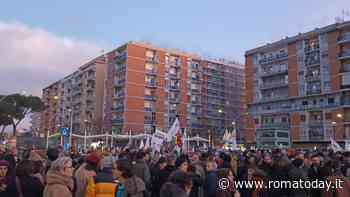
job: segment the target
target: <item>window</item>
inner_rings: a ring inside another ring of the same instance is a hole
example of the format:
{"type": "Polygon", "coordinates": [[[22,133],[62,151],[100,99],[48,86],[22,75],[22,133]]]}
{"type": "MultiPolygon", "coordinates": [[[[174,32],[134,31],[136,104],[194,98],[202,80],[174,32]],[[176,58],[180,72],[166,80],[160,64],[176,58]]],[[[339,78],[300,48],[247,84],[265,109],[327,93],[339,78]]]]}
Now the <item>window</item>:
{"type": "Polygon", "coordinates": [[[326,113],[325,116],[326,120],[331,120],[332,118],[332,113],[326,113]]]}
{"type": "Polygon", "coordinates": [[[306,106],[304,105],[308,105],[308,101],[304,101],[303,100],[302,105],[306,106]]]}
{"type": "Polygon", "coordinates": [[[334,104],[334,98],[328,98],[328,104],[334,104]]]}
{"type": "Polygon", "coordinates": [[[289,138],[289,134],[284,132],[277,132],[277,137],[285,138],[289,138]]]}
{"type": "Polygon", "coordinates": [[[317,100],[313,100],[313,105],[316,105],[317,104],[317,100]]]}
{"type": "Polygon", "coordinates": [[[301,122],[305,122],[306,120],[306,116],[304,115],[302,115],[300,116],[301,122]]]}
{"type": "Polygon", "coordinates": [[[342,76],[342,85],[350,85],[350,74],[348,73],[342,76]]]}
{"type": "Polygon", "coordinates": [[[152,107],[152,103],[148,101],[145,101],[144,103],[144,107],[147,108],[151,108],[152,107]]]}
{"type": "Polygon", "coordinates": [[[281,121],[282,123],[286,123],[287,122],[287,118],[286,117],[282,117],[281,121]]]}

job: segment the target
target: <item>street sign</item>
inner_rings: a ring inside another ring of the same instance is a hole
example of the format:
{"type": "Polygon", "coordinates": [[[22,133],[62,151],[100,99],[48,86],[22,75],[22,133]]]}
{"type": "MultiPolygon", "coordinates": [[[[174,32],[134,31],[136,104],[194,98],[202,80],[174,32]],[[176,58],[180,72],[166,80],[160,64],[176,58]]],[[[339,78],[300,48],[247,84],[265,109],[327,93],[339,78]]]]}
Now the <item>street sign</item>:
{"type": "Polygon", "coordinates": [[[70,134],[69,129],[70,128],[65,127],[61,127],[60,129],[59,127],[59,133],[63,136],[69,136],[69,132],[70,134]]]}

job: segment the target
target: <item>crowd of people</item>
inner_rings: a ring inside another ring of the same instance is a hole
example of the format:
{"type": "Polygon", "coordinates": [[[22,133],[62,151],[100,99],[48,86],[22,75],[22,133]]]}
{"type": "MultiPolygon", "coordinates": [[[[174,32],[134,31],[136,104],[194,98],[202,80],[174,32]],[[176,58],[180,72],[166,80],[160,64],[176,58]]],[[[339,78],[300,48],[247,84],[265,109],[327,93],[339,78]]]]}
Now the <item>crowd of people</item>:
{"type": "Polygon", "coordinates": [[[183,153],[165,152],[161,153],[150,150],[131,149],[104,151],[92,151],[86,154],[66,153],[59,148],[49,148],[45,153],[32,150],[28,151],[21,158],[17,158],[15,149],[9,150],[0,147],[0,197],[119,197],[252,197],[350,197],[350,152],[334,152],[330,150],[306,151],[290,149],[289,150],[277,149],[272,151],[264,150],[252,150],[228,152],[227,151],[211,150],[207,152],[193,152],[183,153]],[[326,180],[334,185],[337,179],[342,181],[341,187],[328,190],[320,188],[261,188],[257,187],[235,188],[233,182],[238,181],[256,180],[265,183],[269,181],[300,180],[326,180]],[[228,180],[231,187],[221,188],[218,183],[223,178],[228,180]]]}

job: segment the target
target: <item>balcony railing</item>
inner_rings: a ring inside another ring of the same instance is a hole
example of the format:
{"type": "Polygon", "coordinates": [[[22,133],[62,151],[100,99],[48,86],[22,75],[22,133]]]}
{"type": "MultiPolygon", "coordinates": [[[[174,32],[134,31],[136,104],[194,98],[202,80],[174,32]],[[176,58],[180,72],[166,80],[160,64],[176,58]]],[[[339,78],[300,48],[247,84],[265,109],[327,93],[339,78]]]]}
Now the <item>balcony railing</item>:
{"type": "Polygon", "coordinates": [[[264,58],[260,60],[259,59],[259,64],[264,65],[271,64],[277,61],[281,61],[289,59],[288,58],[288,53],[279,53],[273,56],[267,57],[269,58],[264,58]]]}
{"type": "Polygon", "coordinates": [[[118,64],[124,62],[127,58],[127,52],[125,51],[120,53],[116,56],[116,61],[118,64]]]}
{"type": "Polygon", "coordinates": [[[314,94],[321,94],[321,89],[315,89],[313,90],[307,90],[306,93],[307,95],[314,94]]]}
{"type": "Polygon", "coordinates": [[[307,45],[304,49],[305,53],[311,53],[319,50],[320,48],[319,44],[315,45],[314,47],[308,46],[307,45]]]}
{"type": "Polygon", "coordinates": [[[115,85],[118,86],[124,86],[125,84],[125,79],[119,79],[121,80],[116,80],[115,85]]]}
{"type": "Polygon", "coordinates": [[[308,75],[310,76],[306,76],[306,81],[309,82],[319,81],[321,78],[321,76],[319,75],[308,75]]]}
{"type": "Polygon", "coordinates": [[[338,57],[339,60],[349,59],[350,57],[350,50],[346,50],[342,52],[341,52],[338,57]]]}
{"type": "Polygon", "coordinates": [[[288,69],[280,69],[276,70],[271,70],[263,71],[261,75],[261,77],[267,77],[271,76],[284,74],[288,74],[288,69]]]}
{"type": "Polygon", "coordinates": [[[148,87],[156,88],[157,87],[157,83],[154,81],[147,81],[146,84],[147,88],[148,87]]]}
{"type": "Polygon", "coordinates": [[[338,38],[338,44],[349,42],[350,42],[350,32],[346,32],[348,33],[345,33],[338,38]]]}
{"type": "Polygon", "coordinates": [[[146,69],[145,72],[147,74],[153,75],[157,75],[157,69],[146,69]]]}
{"type": "Polygon", "coordinates": [[[180,103],[180,98],[170,98],[169,101],[169,103],[180,103]]]}
{"type": "Polygon", "coordinates": [[[150,95],[145,95],[144,98],[146,100],[150,100],[155,101],[156,100],[156,96],[150,95]]]}
{"type": "Polygon", "coordinates": [[[286,81],[280,81],[282,82],[267,83],[262,83],[264,84],[260,85],[260,89],[263,90],[275,88],[281,88],[288,87],[288,83],[284,82],[286,81]]]}
{"type": "Polygon", "coordinates": [[[288,123],[265,123],[261,125],[260,128],[263,129],[288,129],[290,127],[288,123]]]}
{"type": "Polygon", "coordinates": [[[126,68],[126,65],[124,64],[117,64],[116,67],[117,72],[118,71],[122,70],[126,68]]]}
{"type": "Polygon", "coordinates": [[[114,111],[118,111],[119,112],[124,110],[124,105],[119,105],[121,106],[117,106],[111,109],[114,111]]]}
{"type": "Polygon", "coordinates": [[[146,57],[146,62],[154,64],[158,64],[159,62],[159,58],[156,56],[152,57],[146,57]]]}
{"type": "Polygon", "coordinates": [[[350,105],[350,97],[343,97],[341,100],[341,104],[344,105],[350,105]]]}
{"type": "Polygon", "coordinates": [[[155,110],[155,109],[150,107],[146,107],[143,109],[147,112],[154,112],[155,110]]]}
{"type": "Polygon", "coordinates": [[[123,121],[123,118],[115,118],[117,119],[112,119],[112,123],[114,123],[118,124],[123,123],[124,119],[123,121]]]}
{"type": "Polygon", "coordinates": [[[342,65],[341,72],[350,72],[350,64],[345,64],[347,65],[342,65]]]}
{"type": "Polygon", "coordinates": [[[169,86],[169,90],[172,91],[180,91],[180,87],[178,86],[169,86]]]}
{"type": "Polygon", "coordinates": [[[119,92],[114,95],[117,97],[124,97],[125,96],[125,92],[123,91],[121,92],[119,92]]]}
{"type": "Polygon", "coordinates": [[[155,120],[149,119],[145,119],[144,122],[144,124],[151,124],[153,125],[157,122],[155,120]]]}
{"type": "Polygon", "coordinates": [[[180,74],[178,73],[174,74],[176,73],[170,73],[168,74],[170,79],[180,79],[180,74]]]}

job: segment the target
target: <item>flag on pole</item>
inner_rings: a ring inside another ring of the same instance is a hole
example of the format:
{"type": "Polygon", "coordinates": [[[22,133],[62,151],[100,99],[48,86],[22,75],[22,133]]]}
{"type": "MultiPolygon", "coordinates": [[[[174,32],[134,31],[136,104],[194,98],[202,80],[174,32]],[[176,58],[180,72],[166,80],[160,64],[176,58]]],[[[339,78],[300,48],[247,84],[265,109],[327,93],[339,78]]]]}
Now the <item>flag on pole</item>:
{"type": "Polygon", "coordinates": [[[144,143],[142,138],[141,140],[139,149],[143,149],[144,147],[144,143]]]}
{"type": "Polygon", "coordinates": [[[169,143],[172,139],[172,138],[176,136],[176,135],[180,130],[180,123],[178,119],[179,118],[176,118],[173,124],[169,130],[167,134],[167,140],[169,143]]]}
{"type": "Polygon", "coordinates": [[[182,140],[182,152],[187,152],[188,151],[187,142],[187,133],[185,128],[184,134],[182,140]]]}
{"type": "Polygon", "coordinates": [[[148,136],[147,137],[145,146],[144,144],[144,149],[148,149],[150,146],[150,142],[151,144],[150,139],[152,139],[148,136]]]}
{"type": "Polygon", "coordinates": [[[342,147],[332,138],[330,138],[331,144],[331,148],[334,152],[343,151],[342,147]]]}

